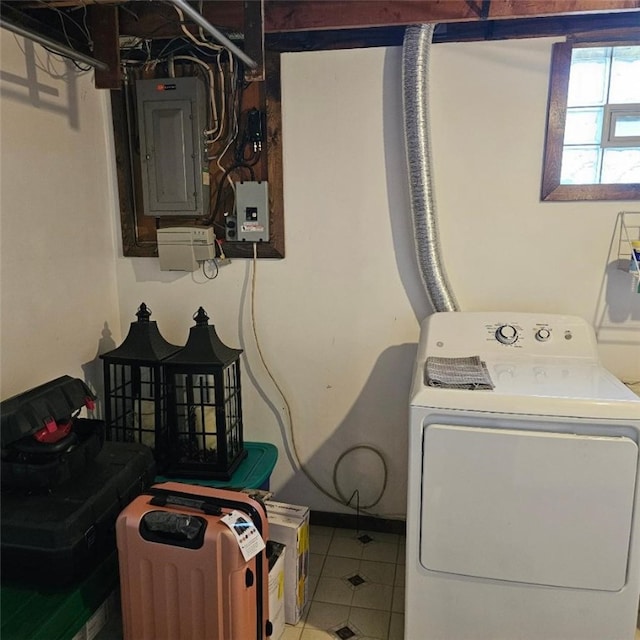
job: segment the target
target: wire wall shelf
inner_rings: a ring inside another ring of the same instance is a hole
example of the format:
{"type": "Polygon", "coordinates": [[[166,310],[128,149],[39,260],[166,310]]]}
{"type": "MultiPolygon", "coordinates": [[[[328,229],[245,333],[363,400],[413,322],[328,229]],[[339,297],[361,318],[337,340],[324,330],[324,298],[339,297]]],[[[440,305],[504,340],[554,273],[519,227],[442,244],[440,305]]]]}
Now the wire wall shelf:
{"type": "Polygon", "coordinates": [[[640,242],[640,211],[636,212],[626,211],[620,213],[620,230],[618,240],[618,269],[628,272],[637,280],[636,292],[640,293],[640,261],[637,252],[634,252],[634,248],[633,243],[640,242]]]}

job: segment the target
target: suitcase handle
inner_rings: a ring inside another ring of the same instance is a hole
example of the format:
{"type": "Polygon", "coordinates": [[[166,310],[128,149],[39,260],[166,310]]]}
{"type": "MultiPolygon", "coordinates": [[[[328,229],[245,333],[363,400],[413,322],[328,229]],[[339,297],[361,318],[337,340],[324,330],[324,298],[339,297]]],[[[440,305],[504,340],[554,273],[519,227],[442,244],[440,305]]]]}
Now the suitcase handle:
{"type": "Polygon", "coordinates": [[[140,519],[139,532],[142,538],[149,541],[163,544],[191,549],[198,549],[203,546],[205,533],[207,526],[206,520],[198,516],[170,512],[157,510],[148,512],[140,519]]]}
{"type": "Polygon", "coordinates": [[[167,491],[157,490],[154,489],[154,495],[150,501],[150,505],[163,507],[168,506],[176,506],[189,508],[201,511],[207,515],[217,516],[222,514],[222,510],[217,504],[209,502],[206,498],[200,499],[187,498],[167,491]],[[163,493],[156,493],[156,491],[161,492],[163,493]]]}
{"type": "MultiPolygon", "coordinates": [[[[243,511],[250,517],[261,535],[263,531],[262,521],[262,517],[259,512],[255,507],[248,503],[231,500],[224,498],[201,496],[190,493],[179,492],[163,489],[156,485],[146,490],[145,493],[153,496],[152,500],[158,497],[175,497],[189,502],[174,503],[183,506],[190,506],[193,504],[207,503],[207,508],[213,508],[218,509],[211,515],[219,515],[222,513],[221,508],[236,509],[243,511]]],[[[200,508],[200,506],[195,506],[191,508],[200,508]]],[[[156,504],[163,506],[160,502],[156,504]]]]}

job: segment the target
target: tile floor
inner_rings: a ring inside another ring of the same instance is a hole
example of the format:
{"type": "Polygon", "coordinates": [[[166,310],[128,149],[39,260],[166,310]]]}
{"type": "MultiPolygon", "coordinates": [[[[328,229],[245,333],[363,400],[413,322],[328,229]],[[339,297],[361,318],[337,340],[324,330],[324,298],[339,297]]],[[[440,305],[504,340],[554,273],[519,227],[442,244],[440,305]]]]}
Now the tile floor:
{"type": "MultiPolygon", "coordinates": [[[[311,525],[310,532],[309,602],[304,615],[296,626],[286,625],[283,640],[403,640],[404,616],[404,574],[405,538],[401,535],[316,526],[311,525]]],[[[122,623],[117,598],[115,607],[105,627],[96,635],[95,640],[122,640],[122,623]]]]}
{"type": "MultiPolygon", "coordinates": [[[[282,640],[403,640],[404,612],[405,536],[317,526],[312,525],[310,537],[310,567],[309,602],[305,614],[296,626],[286,625],[282,640]],[[372,539],[357,539],[366,534],[372,539]]],[[[118,610],[95,640],[121,640],[123,631],[118,610]]],[[[640,628],[636,633],[635,640],[640,640],[640,628]]]]}
{"type": "Polygon", "coordinates": [[[303,617],[296,626],[287,625],[282,640],[403,640],[404,608],[405,544],[404,537],[396,534],[380,533],[316,526],[312,525],[310,535],[310,565],[309,604],[303,617]]]}

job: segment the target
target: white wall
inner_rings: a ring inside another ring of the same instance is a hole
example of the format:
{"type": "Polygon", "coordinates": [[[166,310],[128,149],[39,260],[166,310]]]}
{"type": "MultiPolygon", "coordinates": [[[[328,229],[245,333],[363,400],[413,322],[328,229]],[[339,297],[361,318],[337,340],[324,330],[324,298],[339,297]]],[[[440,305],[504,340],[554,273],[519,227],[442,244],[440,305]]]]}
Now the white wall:
{"type": "Polygon", "coordinates": [[[578,314],[596,326],[603,362],[618,376],[631,380],[640,380],[640,295],[632,292],[632,276],[617,269],[619,228],[618,211],[640,211],[640,202],[592,202],[544,203],[539,200],[549,71],[552,39],[487,43],[436,45],[433,50],[433,150],[435,161],[437,203],[440,215],[443,247],[450,279],[462,309],[539,311],[578,314]]]}
{"type": "MultiPolygon", "coordinates": [[[[255,324],[267,363],[289,401],[299,456],[317,481],[331,492],[334,467],[340,455],[354,445],[370,445],[382,451],[390,468],[384,499],[372,510],[385,515],[405,513],[406,418],[409,381],[420,320],[430,312],[415,264],[411,233],[402,126],[400,48],[285,54],[282,59],[286,259],[257,263],[255,324]]],[[[433,50],[432,104],[436,194],[444,254],[449,276],[462,310],[503,309],[575,313],[598,325],[603,360],[619,376],[640,379],[640,296],[630,294],[630,276],[611,268],[617,211],[640,208],[632,203],[540,203],[539,196],[551,40],[436,45],[433,50]]],[[[65,372],[92,358],[105,319],[116,336],[110,223],[117,224],[111,167],[96,151],[104,142],[109,121],[101,96],[81,80],[75,128],[70,114],[47,107],[54,97],[38,93],[45,106],[35,107],[25,88],[2,80],[3,376],[22,375],[11,387],[20,388],[25,380],[65,372]],[[20,260],[23,223],[38,232],[28,265],[20,260]],[[69,150],[61,159],[50,157],[58,149],[69,150]]],[[[251,261],[235,260],[212,282],[200,275],[160,272],[156,260],[119,257],[115,260],[121,330],[124,336],[141,300],[149,305],[164,337],[183,345],[197,307],[204,306],[225,343],[246,349],[243,364],[246,438],[277,443],[281,454],[271,482],[279,498],[325,510],[345,510],[320,494],[300,472],[294,473],[285,404],[258,358],[251,326],[251,261]]],[[[359,488],[361,504],[367,504],[379,491],[383,475],[378,457],[365,449],[346,456],[338,469],[339,486],[346,495],[359,488]]],[[[10,46],[1,69],[25,77],[24,62],[10,46]]],[[[56,101],[68,103],[64,82],[56,101]]]]}
{"type": "MultiPolygon", "coordinates": [[[[333,493],[332,474],[335,461],[346,448],[365,443],[383,451],[389,466],[388,490],[377,509],[385,514],[404,513],[406,462],[406,403],[419,317],[426,315],[427,306],[418,288],[406,215],[407,207],[400,114],[399,75],[384,73],[385,65],[398,66],[398,51],[375,50],[341,53],[283,56],[283,100],[286,260],[258,262],[256,286],[256,326],[265,358],[290,403],[298,454],[317,480],[333,493]],[[416,293],[413,311],[398,265],[413,275],[408,285],[416,293]]],[[[163,336],[183,345],[196,308],[204,305],[224,342],[247,349],[243,366],[244,420],[247,439],[276,442],[282,451],[271,483],[281,499],[306,503],[323,510],[343,510],[327,498],[323,498],[300,473],[293,475],[283,431],[289,427],[282,400],[258,358],[250,322],[251,261],[235,260],[211,283],[197,273],[193,276],[159,272],[157,262],[144,259],[119,259],[118,276],[121,305],[127,325],[141,300],[151,306],[163,336]]],[[[339,469],[342,492],[348,495],[358,487],[361,504],[369,504],[379,491],[382,478],[380,458],[368,450],[359,450],[345,458],[339,469]]]]}
{"type": "Polygon", "coordinates": [[[95,385],[100,381],[100,364],[95,361],[100,346],[112,345],[120,339],[119,315],[115,276],[114,211],[110,152],[110,132],[104,125],[109,119],[105,93],[93,89],[93,73],[78,74],[74,67],[6,31],[0,29],[0,151],[1,379],[0,398],[5,398],[64,374],[80,377],[95,385]]]}
{"type": "MultiPolygon", "coordinates": [[[[420,321],[430,310],[416,269],[410,227],[401,109],[401,50],[379,49],[284,54],[282,58],[282,88],[285,193],[286,259],[279,262],[259,261],[256,291],[257,329],[267,361],[291,405],[296,445],[303,463],[322,486],[333,491],[332,476],[337,458],[352,445],[366,444],[381,449],[389,466],[388,486],[382,501],[372,510],[386,515],[404,513],[406,460],[406,407],[410,373],[420,321]]],[[[438,45],[433,48],[432,105],[436,195],[446,266],[462,310],[510,309],[577,314],[598,325],[604,361],[620,376],[640,377],[640,296],[630,293],[630,276],[609,267],[617,211],[633,208],[632,203],[541,203],[539,199],[551,40],[438,45]]],[[[320,494],[300,472],[292,473],[290,450],[282,437],[287,414],[281,399],[258,359],[250,327],[250,264],[236,259],[215,281],[201,284],[203,277],[160,273],[155,261],[119,259],[118,276],[121,305],[129,323],[140,300],[150,304],[166,338],[184,343],[192,313],[203,304],[226,343],[245,347],[245,421],[248,439],[276,441],[282,453],[271,483],[281,499],[310,504],[316,509],[343,510],[320,494]]],[[[338,482],[345,495],[359,488],[361,504],[369,503],[380,488],[382,473],[378,457],[361,449],[345,458],[338,468],[338,482]]]]}

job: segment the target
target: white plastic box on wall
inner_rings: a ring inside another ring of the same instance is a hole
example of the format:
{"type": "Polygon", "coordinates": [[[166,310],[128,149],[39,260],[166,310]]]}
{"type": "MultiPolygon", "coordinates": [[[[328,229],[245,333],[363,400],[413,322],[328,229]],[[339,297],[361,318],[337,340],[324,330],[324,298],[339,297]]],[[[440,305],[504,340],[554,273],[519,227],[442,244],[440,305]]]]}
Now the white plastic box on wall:
{"type": "Polygon", "coordinates": [[[286,546],[271,540],[268,542],[269,568],[269,619],[272,624],[272,634],[269,640],[280,640],[284,632],[285,624],[284,600],[285,566],[286,546]]]}
{"type": "Polygon", "coordinates": [[[290,624],[297,624],[307,604],[309,553],[309,507],[294,505],[272,501],[265,502],[269,527],[270,540],[284,544],[287,548],[285,559],[285,623],[290,624]]]}

